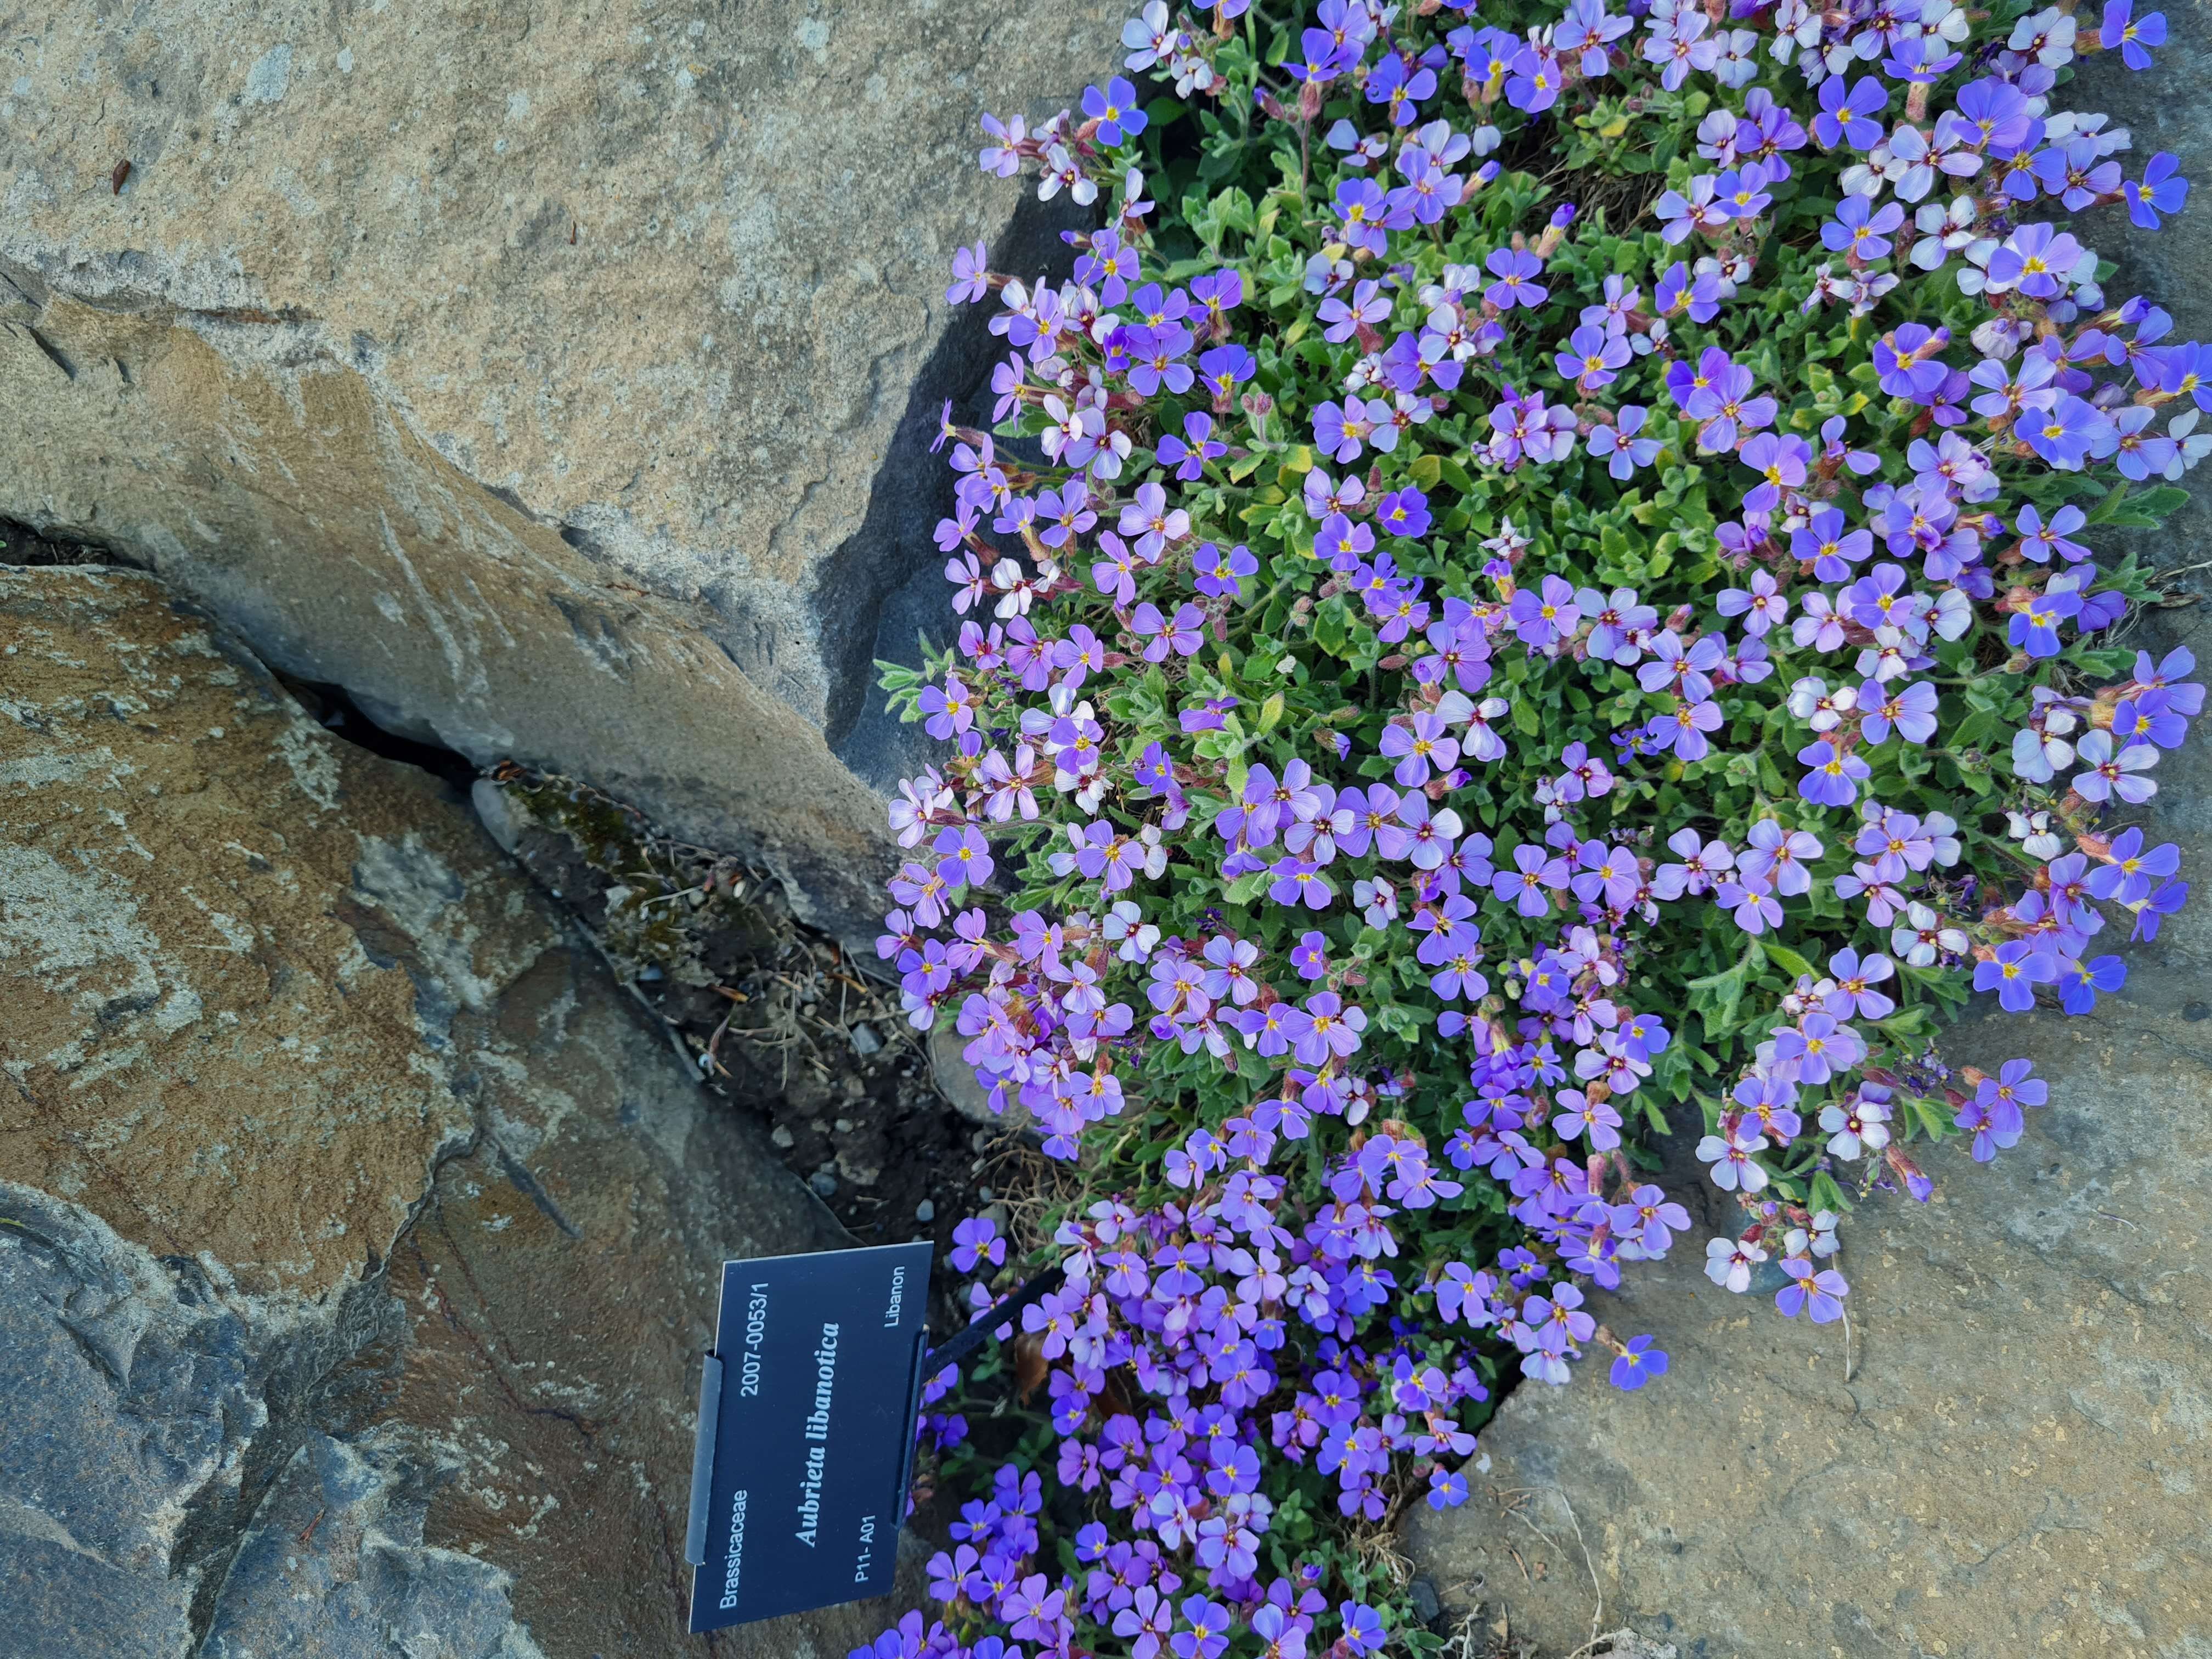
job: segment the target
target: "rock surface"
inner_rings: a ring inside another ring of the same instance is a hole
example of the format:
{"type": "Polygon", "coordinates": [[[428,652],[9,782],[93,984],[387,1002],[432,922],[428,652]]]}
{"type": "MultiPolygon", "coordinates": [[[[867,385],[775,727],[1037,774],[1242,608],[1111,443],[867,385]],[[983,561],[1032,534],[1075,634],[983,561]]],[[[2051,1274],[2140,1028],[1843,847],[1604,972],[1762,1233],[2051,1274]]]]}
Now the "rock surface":
{"type": "MultiPolygon", "coordinates": [[[[741,1119],[712,1113],[665,1042],[453,798],[428,776],[341,744],[309,719],[243,647],[147,574],[78,568],[0,569],[0,1591],[9,1653],[27,1659],[413,1656],[413,1659],[656,1659],[689,1646],[682,1550],[697,1355],[710,1338],[716,1265],[723,1256],[821,1247],[842,1237],[741,1119]]],[[[860,1607],[721,1637],[708,1650],[757,1656],[842,1652],[879,1627],[880,1607],[860,1607]]]]}
{"type": "Polygon", "coordinates": [[[586,776],[683,835],[759,858],[790,882],[814,921],[854,937],[872,927],[887,838],[855,768],[879,780],[898,763],[872,691],[874,657],[913,652],[912,609],[884,601],[926,565],[943,474],[926,447],[942,398],[966,393],[993,353],[979,307],[955,323],[941,296],[951,249],[981,238],[1016,269],[1060,253],[1050,216],[973,166],[980,111],[1056,109],[1112,61],[1121,0],[1050,0],[981,14],[935,0],[804,8],[749,0],[672,12],[656,0],[581,0],[457,9],[163,0],[119,16],[0,1],[0,514],[112,546],[216,611],[283,672],[344,685],[379,720],[487,762],[510,757],[586,776]]]}

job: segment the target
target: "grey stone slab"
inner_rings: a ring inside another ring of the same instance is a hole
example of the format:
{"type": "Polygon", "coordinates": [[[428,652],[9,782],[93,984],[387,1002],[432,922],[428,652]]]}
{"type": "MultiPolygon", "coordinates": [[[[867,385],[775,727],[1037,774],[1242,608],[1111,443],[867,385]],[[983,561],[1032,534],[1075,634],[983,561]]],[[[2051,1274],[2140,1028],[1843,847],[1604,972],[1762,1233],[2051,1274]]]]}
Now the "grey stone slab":
{"type": "Polygon", "coordinates": [[[1119,0],[1043,0],[992,14],[929,0],[804,7],[741,0],[672,9],[659,0],[545,0],[466,7],[325,7],[299,0],[161,0],[118,14],[0,1],[0,514],[112,547],[210,605],[283,672],[345,684],[378,720],[487,762],[509,757],[590,778],[690,838],[750,854],[786,878],[809,918],[856,938],[872,930],[892,849],[868,787],[898,765],[895,743],[867,719],[879,635],[910,657],[910,632],[882,623],[885,599],[939,559],[929,533],[949,492],[927,442],[942,398],[966,394],[993,354],[981,307],[955,316],[942,296],[951,249],[981,239],[1013,269],[1041,266],[1066,218],[974,167],[980,112],[1055,111],[1114,61],[1119,0]]]}
{"type": "MultiPolygon", "coordinates": [[[[14,1659],[663,1659],[688,1643],[683,1545],[699,1355],[710,1340],[721,1261],[846,1243],[832,1218],[775,1160],[759,1124],[710,1102],[657,1030],[453,792],[325,732],[235,638],[148,574],[83,568],[0,568],[0,1649],[14,1659]]],[[[882,1628],[882,1603],[756,1627],[719,1645],[744,1658],[851,1650],[882,1628]]]]}

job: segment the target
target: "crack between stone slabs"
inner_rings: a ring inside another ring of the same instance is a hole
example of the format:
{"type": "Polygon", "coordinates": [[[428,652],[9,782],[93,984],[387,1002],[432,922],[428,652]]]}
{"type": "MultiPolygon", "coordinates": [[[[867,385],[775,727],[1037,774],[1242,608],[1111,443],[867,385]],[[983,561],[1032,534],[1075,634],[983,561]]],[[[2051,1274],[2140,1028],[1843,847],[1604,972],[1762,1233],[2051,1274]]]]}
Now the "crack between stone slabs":
{"type": "Polygon", "coordinates": [[[143,569],[143,566],[102,542],[52,534],[21,520],[0,517],[0,566],[33,568],[80,566],[143,569]]]}
{"type": "MultiPolygon", "coordinates": [[[[557,927],[573,941],[580,941],[633,1004],[649,1027],[661,1032],[678,1063],[678,1067],[710,1118],[718,1108],[740,1112],[749,1109],[732,1101],[719,1100],[709,1092],[694,1057],[685,1048],[677,1027],[653,1007],[635,981],[626,975],[597,936],[542,882],[526,861],[493,842],[499,856],[520,872],[534,890],[545,896],[554,908],[557,927]]],[[[850,1232],[819,1194],[771,1153],[770,1162],[785,1171],[817,1219],[829,1224],[831,1237],[843,1240],[847,1247],[859,1246],[861,1241],[850,1232]]],[[[693,1173],[688,1165],[678,1165],[687,1174],[693,1173]]]]}

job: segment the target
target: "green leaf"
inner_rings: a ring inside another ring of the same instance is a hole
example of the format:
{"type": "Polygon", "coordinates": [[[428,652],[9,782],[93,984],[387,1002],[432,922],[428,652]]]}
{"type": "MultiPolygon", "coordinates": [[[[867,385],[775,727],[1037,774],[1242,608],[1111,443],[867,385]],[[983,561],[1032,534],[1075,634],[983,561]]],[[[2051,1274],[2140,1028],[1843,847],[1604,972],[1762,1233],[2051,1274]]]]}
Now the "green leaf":
{"type": "Polygon", "coordinates": [[[1839,1215],[1850,1212],[1855,1206],[1828,1172],[1821,1170],[1814,1176],[1808,1188],[1808,1206],[1814,1211],[1827,1210],[1839,1215]]]}
{"type": "Polygon", "coordinates": [[[2163,484],[2132,495],[2130,484],[2124,481],[2116,484],[2087,514],[2087,524],[2138,528],[2156,528],[2189,501],[2189,491],[2163,484]]]}
{"type": "Polygon", "coordinates": [[[1237,878],[1223,890],[1224,898],[1231,904],[1248,904],[1264,892],[1268,883],[1268,872],[1255,871],[1237,878]]]}
{"type": "Polygon", "coordinates": [[[1690,994],[1689,1009],[1702,1015],[1708,1038],[1717,1039],[1735,1024],[1738,1009],[1749,981],[1751,968],[1759,948],[1755,939],[1730,968],[1685,982],[1690,994]]]}
{"type": "Polygon", "coordinates": [[[1782,945],[1770,939],[1762,939],[1760,942],[1767,958],[1794,980],[1802,975],[1817,979],[1820,975],[1812,963],[1795,951],[1782,945]]]}
{"type": "Polygon", "coordinates": [[[1464,496],[1476,494],[1476,487],[1474,481],[1461,464],[1449,457],[1440,459],[1439,477],[1443,482],[1449,484],[1464,496]]]}

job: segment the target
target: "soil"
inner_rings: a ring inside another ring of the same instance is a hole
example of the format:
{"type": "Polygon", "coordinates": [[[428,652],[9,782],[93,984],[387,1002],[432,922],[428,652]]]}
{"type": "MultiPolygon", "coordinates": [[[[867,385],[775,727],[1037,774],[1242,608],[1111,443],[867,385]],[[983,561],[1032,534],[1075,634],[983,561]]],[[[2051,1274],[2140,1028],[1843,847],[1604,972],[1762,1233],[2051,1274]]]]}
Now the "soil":
{"type": "Polygon", "coordinates": [[[662,836],[635,810],[573,780],[505,764],[474,786],[479,812],[532,876],[586,929],[712,1092],[765,1116],[781,1160],[819,1195],[857,1240],[866,1244],[933,1238],[944,1263],[955,1224],[990,1207],[1038,1157],[1024,1135],[965,1117],[938,1085],[926,1036],[907,1024],[893,988],[838,944],[797,922],[775,882],[727,855],[662,836]]]}

